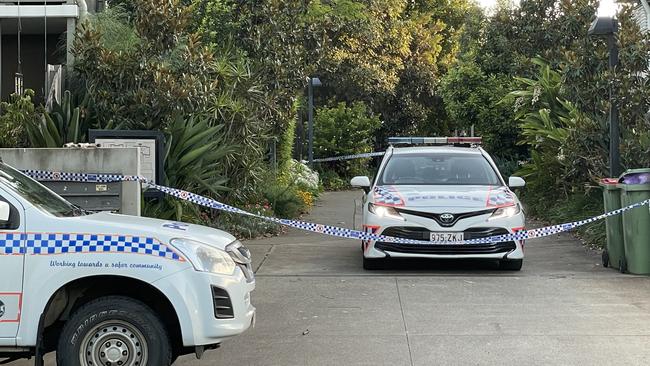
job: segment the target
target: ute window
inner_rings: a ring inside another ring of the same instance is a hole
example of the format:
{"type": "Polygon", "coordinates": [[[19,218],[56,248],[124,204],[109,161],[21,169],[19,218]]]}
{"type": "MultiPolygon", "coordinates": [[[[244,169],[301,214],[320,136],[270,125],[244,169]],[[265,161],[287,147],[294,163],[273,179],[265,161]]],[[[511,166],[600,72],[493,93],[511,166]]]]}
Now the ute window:
{"type": "Polygon", "coordinates": [[[28,177],[16,170],[0,162],[0,182],[5,184],[40,210],[44,211],[58,217],[71,217],[85,215],[86,211],[74,205],[36,181],[28,177]]]}
{"type": "Polygon", "coordinates": [[[0,196],[0,202],[4,202],[9,204],[10,210],[9,221],[0,224],[0,230],[17,230],[20,226],[20,215],[17,209],[7,200],[4,197],[0,196]]]}
{"type": "Polygon", "coordinates": [[[500,187],[501,183],[496,172],[485,158],[479,154],[447,153],[436,153],[434,154],[396,154],[391,157],[384,170],[380,180],[380,185],[486,185],[490,186],[495,185],[500,187]]]}

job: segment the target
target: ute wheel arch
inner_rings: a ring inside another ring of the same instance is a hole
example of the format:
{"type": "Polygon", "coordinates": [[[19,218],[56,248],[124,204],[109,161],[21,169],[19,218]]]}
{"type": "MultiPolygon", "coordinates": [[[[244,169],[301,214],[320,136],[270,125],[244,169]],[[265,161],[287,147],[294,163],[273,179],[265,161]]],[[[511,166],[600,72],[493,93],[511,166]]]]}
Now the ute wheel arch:
{"type": "Polygon", "coordinates": [[[160,290],[148,283],[131,277],[111,275],[98,275],[76,279],[63,285],[51,295],[39,321],[39,333],[38,338],[43,349],[34,352],[38,355],[55,350],[58,340],[58,336],[65,322],[75,310],[99,297],[110,296],[122,296],[139,301],[150,307],[162,319],[171,342],[173,351],[173,359],[179,356],[194,351],[183,347],[182,334],[179,318],[171,302],[160,290]],[[64,309],[54,304],[62,296],[66,299],[64,309]]]}

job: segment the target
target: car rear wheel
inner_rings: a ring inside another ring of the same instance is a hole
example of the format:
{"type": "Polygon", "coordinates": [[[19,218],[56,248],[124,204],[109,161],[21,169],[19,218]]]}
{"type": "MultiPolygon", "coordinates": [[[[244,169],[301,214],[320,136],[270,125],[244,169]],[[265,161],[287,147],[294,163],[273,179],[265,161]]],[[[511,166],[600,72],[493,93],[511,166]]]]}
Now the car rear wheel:
{"type": "Polygon", "coordinates": [[[366,270],[377,270],[384,269],[386,265],[386,259],[380,258],[382,259],[375,259],[363,257],[363,268],[366,270]]]}
{"type": "Polygon", "coordinates": [[[499,268],[502,270],[515,271],[520,271],[522,267],[523,263],[523,259],[518,259],[514,260],[500,260],[499,264],[499,268]]]}
{"type": "Polygon", "coordinates": [[[99,365],[132,366],[170,366],[172,356],[170,342],[163,324],[153,311],[143,303],[126,297],[116,296],[107,296],[92,301],[79,308],[65,324],[59,342],[57,350],[57,361],[58,365],[75,366],[99,365]]]}

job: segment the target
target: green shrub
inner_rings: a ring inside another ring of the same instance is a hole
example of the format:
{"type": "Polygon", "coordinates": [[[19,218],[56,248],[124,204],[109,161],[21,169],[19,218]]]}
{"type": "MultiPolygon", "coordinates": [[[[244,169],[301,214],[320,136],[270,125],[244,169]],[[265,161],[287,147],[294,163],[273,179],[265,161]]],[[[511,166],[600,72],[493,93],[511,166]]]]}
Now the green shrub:
{"type": "Polygon", "coordinates": [[[266,186],[263,191],[264,196],[268,201],[273,209],[276,217],[290,219],[299,217],[307,208],[303,199],[299,196],[297,187],[291,185],[287,186],[275,183],[266,186]]]}
{"type": "MultiPolygon", "coordinates": [[[[236,147],[223,144],[223,134],[221,126],[210,126],[207,118],[192,118],[186,119],[178,115],[166,135],[166,152],[164,164],[165,170],[163,185],[180,189],[203,195],[218,197],[230,188],[225,186],[227,180],[223,174],[223,163],[236,147]]],[[[199,222],[201,215],[201,209],[198,205],[166,196],[162,199],[154,202],[148,202],[144,208],[144,215],[161,218],[199,222]]]]}
{"type": "MultiPolygon", "coordinates": [[[[569,195],[565,200],[550,199],[550,193],[540,194],[528,188],[523,190],[522,198],[526,205],[527,213],[550,224],[555,224],[576,221],[599,215],[604,213],[602,193],[600,189],[592,187],[586,191],[569,195]]],[[[605,221],[601,220],[581,227],[576,232],[583,240],[588,245],[602,248],[605,244],[605,221]]]]}
{"type": "MultiPolygon", "coordinates": [[[[279,234],[282,230],[282,226],[272,222],[252,217],[233,213],[224,212],[220,214],[215,222],[215,226],[220,229],[227,231],[239,238],[251,239],[266,236],[279,234]]],[[[272,208],[268,202],[261,203],[249,204],[239,207],[249,212],[264,216],[275,216],[272,208]]]]}
{"type": "Polygon", "coordinates": [[[281,133],[277,151],[277,159],[280,175],[285,174],[291,167],[293,156],[293,149],[295,140],[296,126],[296,117],[295,112],[297,111],[300,101],[297,99],[293,106],[292,116],[289,119],[285,124],[285,130],[281,133]]]}
{"type": "MultiPolygon", "coordinates": [[[[342,102],[335,106],[318,109],[315,119],[314,152],[314,157],[328,157],[373,152],[375,135],[381,124],[379,118],[371,113],[363,103],[357,102],[349,106],[342,102]]],[[[350,177],[358,174],[367,171],[370,159],[355,159],[346,161],[339,161],[319,164],[321,171],[334,170],[342,177],[350,177]]]]}
{"type": "Polygon", "coordinates": [[[0,103],[0,148],[21,147],[26,145],[26,135],[25,126],[32,125],[39,122],[39,113],[38,109],[34,104],[32,100],[34,93],[32,90],[26,90],[24,95],[12,94],[9,102],[4,102],[0,103]]]}
{"type": "Polygon", "coordinates": [[[499,170],[503,177],[507,180],[511,176],[516,175],[520,168],[520,161],[524,161],[525,159],[524,157],[518,158],[520,157],[515,156],[508,159],[497,157],[499,156],[493,156],[494,160],[499,170]]]}
{"type": "Polygon", "coordinates": [[[70,91],[66,90],[60,104],[55,102],[51,111],[42,113],[42,118],[26,124],[27,135],[31,146],[39,148],[57,148],[62,147],[67,143],[76,143],[87,142],[87,135],[93,121],[91,114],[91,102],[88,94],[81,98],[74,97],[70,91]]]}
{"type": "Polygon", "coordinates": [[[334,170],[327,170],[322,173],[321,178],[322,185],[325,190],[334,191],[342,190],[350,188],[349,182],[345,179],[340,177],[334,170]]]}
{"type": "Polygon", "coordinates": [[[287,162],[285,170],[278,180],[278,182],[284,185],[294,185],[299,189],[309,192],[317,196],[319,192],[319,174],[311,169],[305,164],[293,159],[291,159],[287,162]]]}
{"type": "Polygon", "coordinates": [[[564,98],[562,78],[560,73],[554,70],[544,61],[537,59],[533,61],[539,65],[539,72],[534,79],[516,78],[525,88],[511,93],[517,100],[518,112],[517,116],[521,124],[521,139],[520,143],[530,148],[531,160],[518,172],[530,181],[529,187],[537,196],[564,200],[571,194],[584,192],[584,184],[594,181],[606,175],[607,149],[606,127],[603,121],[583,112],[574,104],[564,98]]]}
{"type": "Polygon", "coordinates": [[[204,44],[202,34],[194,33],[193,12],[187,1],[134,0],[123,10],[112,8],[81,24],[71,50],[75,57],[71,83],[77,89],[92,96],[97,119],[103,126],[121,124],[123,128],[167,131],[178,114],[184,117],[210,115],[209,126],[222,126],[222,146],[237,147],[227,158],[220,161],[218,173],[228,177],[231,187],[228,200],[243,201],[255,192],[267,168],[264,160],[270,129],[269,116],[274,107],[268,104],[267,96],[251,61],[243,52],[225,47],[220,49],[204,44]]]}

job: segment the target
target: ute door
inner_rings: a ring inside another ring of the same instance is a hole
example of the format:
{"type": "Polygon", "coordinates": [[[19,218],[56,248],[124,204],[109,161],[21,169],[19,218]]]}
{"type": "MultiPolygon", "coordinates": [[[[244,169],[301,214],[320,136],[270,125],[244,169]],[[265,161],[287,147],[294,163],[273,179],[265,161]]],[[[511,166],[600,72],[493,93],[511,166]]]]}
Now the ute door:
{"type": "Polygon", "coordinates": [[[24,207],[0,185],[0,345],[14,345],[21,317],[23,282],[23,273],[25,246],[25,214],[24,207]]]}

